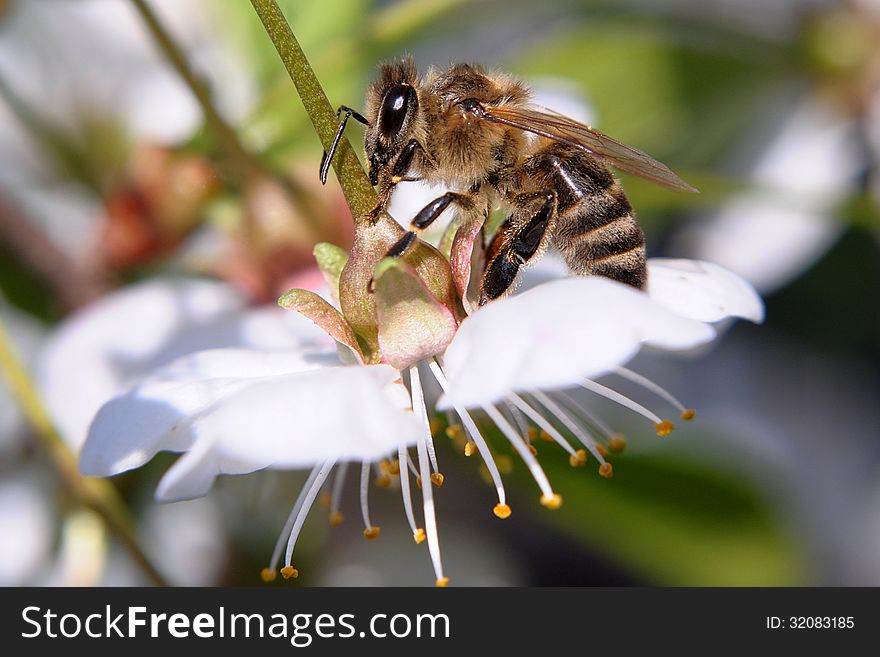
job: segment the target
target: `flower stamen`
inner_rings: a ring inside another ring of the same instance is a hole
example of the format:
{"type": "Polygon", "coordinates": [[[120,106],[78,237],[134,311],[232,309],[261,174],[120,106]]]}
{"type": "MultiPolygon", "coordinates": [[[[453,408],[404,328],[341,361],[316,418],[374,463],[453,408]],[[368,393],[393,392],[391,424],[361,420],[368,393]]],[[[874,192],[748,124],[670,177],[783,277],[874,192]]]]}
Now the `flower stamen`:
{"type": "Polygon", "coordinates": [[[418,367],[410,367],[410,376],[411,392],[414,412],[424,425],[424,430],[419,437],[417,444],[420,476],[424,483],[422,489],[426,536],[438,586],[445,586],[448,580],[443,573],[439,542],[439,537],[434,504],[432,487],[429,482],[431,473],[427,447],[427,443],[430,439],[430,426],[424,399],[424,393],[421,385],[418,367]]]}
{"type": "Polygon", "coordinates": [[[619,376],[650,391],[668,402],[678,411],[681,418],[686,421],[690,421],[696,417],[696,412],[694,409],[686,408],[678,399],[665,389],[655,382],[642,375],[623,367],[619,367],[615,369],[615,373],[619,376]]]}
{"type": "Polygon", "coordinates": [[[337,469],[332,486],[331,495],[329,519],[331,526],[339,526],[344,520],[344,515],[339,511],[342,492],[348,469],[348,462],[342,462],[337,469]]]}
{"type": "Polygon", "coordinates": [[[539,391],[533,391],[532,396],[540,402],[549,412],[560,420],[591,453],[600,463],[605,463],[604,455],[600,449],[600,445],[557,404],[547,395],[539,391]]]}
{"type": "MultiPolygon", "coordinates": [[[[336,461],[335,457],[326,460],[321,466],[317,475],[309,488],[295,521],[288,540],[285,558],[285,567],[291,567],[292,554],[299,534],[312,505],[327,477],[331,472],[336,461]]],[[[284,569],[281,574],[284,576],[284,569]]]]}
{"type": "Polygon", "coordinates": [[[373,525],[370,518],[368,496],[370,478],[370,474],[372,467],[370,463],[365,461],[361,466],[360,489],[360,498],[362,517],[365,527],[364,532],[364,537],[370,540],[377,538],[379,534],[379,528],[373,525]]]}
{"type": "Polygon", "coordinates": [[[508,398],[513,404],[537,424],[541,429],[552,437],[571,457],[576,458],[576,451],[571,445],[553,425],[537,411],[526,403],[522,398],[515,394],[511,394],[508,398]]]}
{"type": "Polygon", "coordinates": [[[584,388],[619,404],[639,414],[653,422],[658,435],[664,436],[669,434],[674,429],[674,425],[668,420],[662,419],[650,410],[641,405],[618,392],[610,388],[589,379],[584,379],[578,383],[584,388]]]}
{"type": "Polygon", "coordinates": [[[543,470],[523,438],[517,434],[513,428],[498,410],[493,405],[487,405],[482,407],[496,425],[502,432],[526,464],[542,493],[543,498],[552,499],[555,494],[543,470]]]}
{"type": "Polygon", "coordinates": [[[269,567],[263,570],[263,580],[268,582],[266,573],[269,572],[273,574],[277,572],[278,566],[282,551],[290,534],[292,528],[302,506],[307,493],[320,472],[321,467],[319,463],[312,469],[305,483],[298,496],[273,549],[269,567]]]}
{"type": "MultiPolygon", "coordinates": [[[[476,445],[489,473],[496,490],[499,501],[497,507],[506,507],[506,495],[500,472],[486,442],[473,419],[466,409],[454,404],[455,411],[461,421],[470,440],[476,445]]],[[[435,361],[429,363],[429,369],[444,392],[448,392],[448,382],[439,364],[435,361]]]]}
{"type": "MultiPolygon", "coordinates": [[[[421,543],[425,537],[423,529],[416,526],[412,504],[409,474],[404,468],[400,473],[401,492],[406,516],[416,543],[421,543]]],[[[405,445],[401,444],[398,448],[399,460],[402,461],[409,458],[408,450],[405,445]]]]}

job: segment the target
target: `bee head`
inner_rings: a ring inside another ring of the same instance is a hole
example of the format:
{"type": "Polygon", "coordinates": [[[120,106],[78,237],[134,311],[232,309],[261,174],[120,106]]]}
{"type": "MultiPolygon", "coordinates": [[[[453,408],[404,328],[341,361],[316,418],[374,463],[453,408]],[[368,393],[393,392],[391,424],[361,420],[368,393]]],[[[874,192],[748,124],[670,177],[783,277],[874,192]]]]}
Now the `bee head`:
{"type": "Polygon", "coordinates": [[[417,89],[418,75],[412,60],[408,58],[403,60],[381,64],[378,80],[369,89],[366,102],[367,115],[370,125],[365,134],[365,150],[369,162],[371,183],[377,184],[381,172],[389,163],[396,160],[398,155],[415,134],[420,123],[420,109],[417,89]]]}

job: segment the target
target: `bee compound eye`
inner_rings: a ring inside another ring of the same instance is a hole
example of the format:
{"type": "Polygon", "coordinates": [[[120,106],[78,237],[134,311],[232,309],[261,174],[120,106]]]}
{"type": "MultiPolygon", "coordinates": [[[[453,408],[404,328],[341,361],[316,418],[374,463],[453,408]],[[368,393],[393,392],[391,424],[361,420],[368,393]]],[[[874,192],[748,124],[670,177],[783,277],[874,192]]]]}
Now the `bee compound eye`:
{"type": "Polygon", "coordinates": [[[415,91],[410,85],[398,84],[390,88],[385,94],[380,111],[379,122],[379,128],[384,137],[391,138],[400,132],[411,104],[415,101],[415,91]]]}

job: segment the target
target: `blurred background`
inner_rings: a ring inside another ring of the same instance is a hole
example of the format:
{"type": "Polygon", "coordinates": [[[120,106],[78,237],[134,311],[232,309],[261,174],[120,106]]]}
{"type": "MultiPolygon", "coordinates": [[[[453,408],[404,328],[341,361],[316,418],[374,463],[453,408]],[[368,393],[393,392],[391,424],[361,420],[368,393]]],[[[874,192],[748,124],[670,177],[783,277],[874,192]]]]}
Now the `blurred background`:
{"type": "MultiPolygon", "coordinates": [[[[561,449],[542,448],[542,463],[567,503],[555,513],[542,508],[525,469],[511,458],[508,477],[514,515],[503,523],[491,516],[492,495],[475,462],[442,438],[437,451],[447,480],[437,500],[446,571],[457,585],[880,585],[880,91],[880,4],[875,0],[542,0],[278,0],[332,102],[358,107],[378,61],[410,52],[422,70],[464,59],[518,74],[534,86],[543,104],[579,117],[664,161],[703,193],[679,195],[625,175],[623,181],[648,235],[649,255],[707,259],[737,272],[758,288],[768,304],[765,325],[737,324],[696,359],[639,357],[634,369],[654,377],[699,413],[697,421],[661,440],[610,406],[598,410],[630,440],[610,482],[569,467],[561,449]]],[[[280,291],[317,284],[310,251],[318,240],[348,244],[351,219],[334,177],[322,188],[316,176],[321,150],[292,85],[249,2],[203,0],[0,0],[0,318],[18,354],[27,362],[49,412],[71,453],[80,449],[90,418],[101,403],[159,364],[195,349],[228,345],[285,346],[272,305],[280,291]]],[[[0,585],[140,584],[149,581],[96,515],[77,500],[0,381],[0,585]]],[[[224,478],[205,499],[168,505],[152,501],[154,486],[174,457],[167,455],[114,480],[130,509],[139,542],[167,580],[178,585],[255,585],[304,477],[299,472],[224,478]]],[[[396,492],[376,490],[370,500],[383,537],[366,543],[354,519],[331,530],[323,512],[313,511],[296,551],[303,585],[421,585],[434,580],[425,550],[412,543],[396,492]]],[[[342,512],[357,518],[353,486],[342,512]]],[[[360,127],[351,125],[349,137],[360,144],[360,127]]]]}

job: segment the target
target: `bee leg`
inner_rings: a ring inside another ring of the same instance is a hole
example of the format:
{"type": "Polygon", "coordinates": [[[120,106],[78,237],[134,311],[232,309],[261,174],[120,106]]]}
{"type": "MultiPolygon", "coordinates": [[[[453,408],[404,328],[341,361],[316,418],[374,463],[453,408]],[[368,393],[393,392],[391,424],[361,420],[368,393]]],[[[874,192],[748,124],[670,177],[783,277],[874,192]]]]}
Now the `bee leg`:
{"type": "Polygon", "coordinates": [[[353,118],[364,125],[370,125],[366,118],[356,111],[342,104],[338,109],[336,114],[338,119],[342,113],[344,115],[338,125],[336,133],[329,149],[323,154],[319,170],[319,177],[322,184],[326,184],[326,181],[330,165],[340,142],[349,118],[353,118]]]}
{"type": "Polygon", "coordinates": [[[473,206],[473,202],[468,196],[453,192],[447,192],[424,207],[415,217],[411,222],[412,229],[421,230],[427,227],[436,220],[449,205],[454,202],[460,207],[465,210],[470,210],[473,206]]]}
{"type": "MultiPolygon", "coordinates": [[[[407,231],[396,243],[389,248],[384,257],[398,258],[403,256],[414,243],[418,239],[415,233],[411,231],[407,231]]],[[[368,283],[367,290],[371,295],[374,291],[374,279],[371,277],[368,283]]]]}
{"type": "Polygon", "coordinates": [[[536,198],[545,198],[544,202],[534,215],[518,227],[514,227],[514,214],[510,215],[498,230],[489,247],[490,256],[483,274],[479,304],[483,305],[504,295],[515,281],[520,268],[531,260],[541,249],[556,214],[556,195],[552,192],[541,192],[533,194],[520,195],[516,200],[523,203],[536,198]]]}

